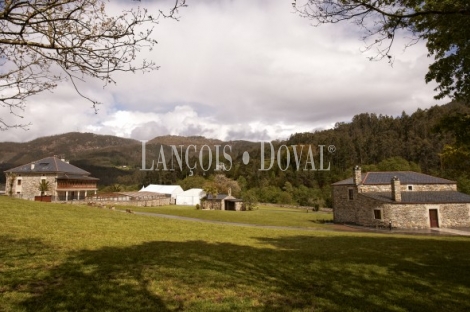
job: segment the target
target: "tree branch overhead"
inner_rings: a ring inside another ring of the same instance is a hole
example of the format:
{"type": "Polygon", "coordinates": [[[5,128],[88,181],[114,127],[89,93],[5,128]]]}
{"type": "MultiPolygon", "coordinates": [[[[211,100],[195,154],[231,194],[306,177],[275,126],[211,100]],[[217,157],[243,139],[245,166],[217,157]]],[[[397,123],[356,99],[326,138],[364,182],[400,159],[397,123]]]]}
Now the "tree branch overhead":
{"type": "MultiPolygon", "coordinates": [[[[148,72],[158,68],[153,60],[143,60],[138,64],[136,60],[139,53],[144,48],[151,49],[157,43],[152,37],[153,27],[157,24],[160,16],[171,17],[177,13],[179,8],[185,6],[185,0],[177,0],[169,14],[158,13],[155,18],[145,9],[138,7],[127,10],[116,16],[106,14],[105,0],[35,0],[29,1],[11,0],[0,2],[0,105],[17,115],[24,109],[27,98],[42,92],[54,89],[58,83],[67,80],[71,81],[78,94],[89,101],[95,109],[98,102],[83,95],[75,84],[75,79],[86,80],[87,76],[101,80],[104,84],[115,83],[112,73],[117,72],[148,72]]],[[[7,125],[0,116],[0,129],[4,130],[13,127],[26,127],[26,125],[7,125]]]]}

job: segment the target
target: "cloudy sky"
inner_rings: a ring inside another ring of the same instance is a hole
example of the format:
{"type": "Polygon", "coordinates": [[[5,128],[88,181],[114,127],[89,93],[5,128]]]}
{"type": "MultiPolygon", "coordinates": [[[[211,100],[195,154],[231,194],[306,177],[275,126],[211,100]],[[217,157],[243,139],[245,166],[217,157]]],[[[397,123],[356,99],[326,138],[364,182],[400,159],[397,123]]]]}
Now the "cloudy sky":
{"type": "MultiPolygon", "coordinates": [[[[144,51],[140,57],[151,58],[160,66],[159,70],[145,74],[125,74],[116,76],[117,85],[104,88],[92,81],[81,87],[84,93],[102,102],[97,115],[88,103],[77,95],[70,84],[64,83],[53,91],[29,98],[23,120],[16,121],[4,110],[1,116],[8,121],[32,123],[29,130],[13,129],[1,133],[1,141],[25,142],[38,137],[73,131],[109,134],[144,140],[163,135],[199,135],[226,140],[236,139],[257,140],[283,139],[294,133],[334,127],[335,122],[349,122],[355,114],[366,112],[396,116],[403,112],[412,113],[418,108],[424,109],[436,104],[444,104],[433,99],[433,84],[425,84],[424,77],[430,60],[422,42],[403,51],[405,39],[397,41],[394,47],[395,62],[392,68],[386,61],[370,62],[361,50],[365,47],[360,34],[350,23],[312,27],[311,22],[293,13],[291,1],[215,0],[188,0],[188,7],[180,11],[180,21],[162,20],[153,32],[158,44],[151,52],[144,51]]],[[[151,11],[168,8],[175,0],[141,1],[151,11]]],[[[113,6],[119,5],[120,1],[111,1],[113,6]]]]}

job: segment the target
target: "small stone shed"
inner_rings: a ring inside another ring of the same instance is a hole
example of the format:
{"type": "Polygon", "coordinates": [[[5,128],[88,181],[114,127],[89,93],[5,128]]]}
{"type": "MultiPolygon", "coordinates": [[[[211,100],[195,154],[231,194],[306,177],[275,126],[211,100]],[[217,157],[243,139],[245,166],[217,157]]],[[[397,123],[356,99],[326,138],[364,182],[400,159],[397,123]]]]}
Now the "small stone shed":
{"type": "Polygon", "coordinates": [[[405,171],[381,172],[370,172],[363,175],[359,166],[354,168],[354,174],[351,178],[332,184],[332,190],[334,221],[338,223],[348,223],[368,226],[387,225],[391,222],[393,227],[408,229],[418,229],[438,227],[470,227],[470,195],[458,192],[456,182],[420,173],[405,171]]]}
{"type": "Polygon", "coordinates": [[[223,194],[219,194],[215,196],[208,194],[205,199],[202,200],[202,208],[212,210],[228,210],[239,211],[246,210],[242,200],[234,197],[230,195],[223,194]]]}

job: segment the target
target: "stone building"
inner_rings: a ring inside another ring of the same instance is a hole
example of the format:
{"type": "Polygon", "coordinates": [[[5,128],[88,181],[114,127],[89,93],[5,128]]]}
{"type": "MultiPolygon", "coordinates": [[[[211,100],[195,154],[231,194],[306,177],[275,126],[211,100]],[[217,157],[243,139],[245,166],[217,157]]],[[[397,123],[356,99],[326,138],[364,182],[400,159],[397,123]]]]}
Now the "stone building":
{"type": "Polygon", "coordinates": [[[5,171],[6,179],[6,187],[5,194],[25,199],[31,200],[40,195],[51,196],[52,200],[64,201],[85,199],[89,195],[96,194],[98,179],[90,176],[90,173],[70,164],[63,159],[54,156],[45,158],[14,168],[5,171]],[[44,180],[49,183],[49,190],[42,195],[39,187],[40,183],[44,180]]]}
{"type": "Polygon", "coordinates": [[[243,204],[243,200],[236,198],[230,195],[223,194],[219,194],[215,196],[209,194],[201,201],[202,209],[217,210],[228,210],[239,211],[246,210],[243,204]]]}
{"type": "Polygon", "coordinates": [[[392,226],[398,228],[404,228],[459,227],[470,227],[470,196],[457,191],[456,182],[420,173],[399,171],[393,172],[370,172],[363,175],[360,167],[355,167],[353,177],[332,184],[332,190],[334,221],[338,223],[348,223],[368,226],[389,225],[390,221],[392,226]]]}

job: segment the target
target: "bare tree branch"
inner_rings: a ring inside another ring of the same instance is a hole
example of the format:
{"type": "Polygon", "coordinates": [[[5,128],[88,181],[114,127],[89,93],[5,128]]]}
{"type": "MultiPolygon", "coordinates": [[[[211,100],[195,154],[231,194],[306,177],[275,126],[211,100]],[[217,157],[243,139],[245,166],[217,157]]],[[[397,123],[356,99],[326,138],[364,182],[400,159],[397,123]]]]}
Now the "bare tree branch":
{"type": "MultiPolygon", "coordinates": [[[[151,49],[157,43],[151,36],[155,25],[160,17],[177,19],[178,10],[186,5],[185,0],[176,0],[169,13],[158,12],[157,16],[152,16],[146,9],[138,7],[127,10],[116,16],[110,16],[106,13],[105,0],[9,0],[0,3],[0,105],[20,117],[25,106],[26,99],[41,92],[54,89],[58,83],[68,80],[74,87],[78,95],[91,102],[94,110],[99,103],[81,92],[75,82],[77,79],[84,81],[89,77],[101,80],[104,86],[110,83],[115,83],[112,74],[116,72],[148,72],[159,68],[152,60],[144,60],[137,64],[137,56],[142,49],[151,49]]],[[[16,127],[27,128],[28,125],[9,125],[0,118],[1,130],[16,127]]]]}

